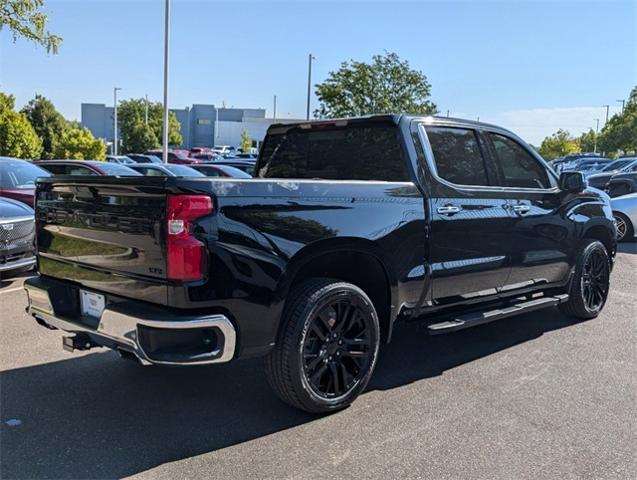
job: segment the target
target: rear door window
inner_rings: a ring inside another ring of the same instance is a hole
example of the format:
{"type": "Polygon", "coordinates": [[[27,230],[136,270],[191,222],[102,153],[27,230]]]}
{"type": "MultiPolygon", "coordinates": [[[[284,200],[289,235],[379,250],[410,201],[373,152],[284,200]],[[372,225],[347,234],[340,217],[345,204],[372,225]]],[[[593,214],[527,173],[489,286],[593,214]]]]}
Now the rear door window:
{"type": "Polygon", "coordinates": [[[443,179],[456,185],[489,186],[489,181],[485,163],[475,131],[471,129],[444,127],[425,127],[427,135],[431,147],[438,176],[443,179]]]}

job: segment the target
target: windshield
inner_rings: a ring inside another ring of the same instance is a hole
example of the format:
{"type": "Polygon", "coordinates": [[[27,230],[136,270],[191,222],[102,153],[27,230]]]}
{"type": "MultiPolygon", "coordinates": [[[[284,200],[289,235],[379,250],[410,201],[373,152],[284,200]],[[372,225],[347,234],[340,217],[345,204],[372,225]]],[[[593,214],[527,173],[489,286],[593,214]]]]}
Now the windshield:
{"type": "Polygon", "coordinates": [[[27,161],[17,160],[11,160],[9,161],[0,161],[0,188],[15,189],[31,189],[35,188],[35,179],[38,177],[47,177],[51,174],[43,169],[27,161]]]}
{"type": "Polygon", "coordinates": [[[633,159],[633,161],[629,164],[620,170],[623,172],[633,172],[637,171],[637,159],[633,159]]]}
{"type": "Polygon", "coordinates": [[[171,165],[163,165],[170,171],[177,176],[198,177],[204,177],[204,174],[194,169],[187,166],[181,165],[171,165]]]}
{"type": "Polygon", "coordinates": [[[630,159],[620,159],[622,160],[617,160],[612,162],[600,170],[603,172],[610,171],[619,170],[630,164],[634,160],[630,159]]]}
{"type": "Polygon", "coordinates": [[[107,175],[120,176],[139,176],[140,173],[129,168],[123,165],[119,164],[104,162],[99,162],[98,168],[104,171],[107,175]]]}

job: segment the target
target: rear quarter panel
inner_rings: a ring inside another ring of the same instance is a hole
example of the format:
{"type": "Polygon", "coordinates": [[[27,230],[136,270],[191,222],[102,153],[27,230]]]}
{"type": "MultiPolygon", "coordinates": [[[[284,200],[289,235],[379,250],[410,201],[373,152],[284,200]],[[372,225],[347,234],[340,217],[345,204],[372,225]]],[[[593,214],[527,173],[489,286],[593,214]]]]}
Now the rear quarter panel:
{"type": "Polygon", "coordinates": [[[199,190],[198,184],[211,185],[215,200],[214,224],[207,238],[210,255],[210,268],[208,281],[188,289],[189,301],[196,305],[222,307],[240,326],[241,353],[254,353],[267,348],[274,341],[287,290],[284,281],[310,252],[350,248],[354,245],[376,255],[383,264],[391,284],[393,305],[414,305],[422,294],[425,233],[423,196],[413,183],[291,180],[205,180],[192,179],[179,181],[183,189],[199,190]]]}

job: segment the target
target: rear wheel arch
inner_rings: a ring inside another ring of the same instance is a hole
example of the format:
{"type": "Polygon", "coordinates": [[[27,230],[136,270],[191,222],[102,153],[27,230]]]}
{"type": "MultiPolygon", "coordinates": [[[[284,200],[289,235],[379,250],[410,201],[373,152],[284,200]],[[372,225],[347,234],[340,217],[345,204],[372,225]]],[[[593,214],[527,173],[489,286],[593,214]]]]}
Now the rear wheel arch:
{"type": "MultiPolygon", "coordinates": [[[[373,302],[379,317],[382,341],[389,341],[392,325],[396,315],[392,306],[396,304],[397,279],[389,263],[385,260],[381,250],[373,241],[356,238],[339,238],[320,241],[307,246],[300,251],[291,259],[277,288],[277,296],[281,301],[283,309],[289,293],[294,286],[307,279],[317,277],[339,280],[354,284],[363,290],[373,302]]],[[[277,329],[280,333],[281,324],[277,329]]]]}

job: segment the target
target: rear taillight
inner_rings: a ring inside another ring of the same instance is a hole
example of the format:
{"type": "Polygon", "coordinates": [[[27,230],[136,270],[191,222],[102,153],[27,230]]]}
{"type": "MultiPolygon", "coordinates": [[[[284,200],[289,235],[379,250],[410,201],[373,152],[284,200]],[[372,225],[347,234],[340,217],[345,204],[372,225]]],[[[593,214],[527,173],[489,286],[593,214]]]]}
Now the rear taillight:
{"type": "Polygon", "coordinates": [[[204,275],[206,264],[206,254],[204,245],[191,234],[190,227],[192,221],[213,212],[213,205],[210,197],[203,195],[168,195],[166,211],[167,227],[167,267],[168,279],[173,280],[189,281],[201,279],[204,275]]]}

